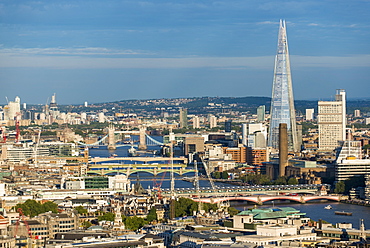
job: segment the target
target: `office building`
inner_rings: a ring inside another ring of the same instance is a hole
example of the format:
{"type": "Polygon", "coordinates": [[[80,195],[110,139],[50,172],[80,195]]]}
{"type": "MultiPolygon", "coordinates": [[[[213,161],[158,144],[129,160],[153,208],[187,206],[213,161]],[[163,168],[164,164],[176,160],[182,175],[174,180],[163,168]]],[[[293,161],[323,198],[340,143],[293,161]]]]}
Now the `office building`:
{"type": "Polygon", "coordinates": [[[225,131],[226,133],[231,132],[232,128],[232,121],[230,120],[226,120],[225,123],[225,131]]]}
{"type": "Polygon", "coordinates": [[[314,110],[315,109],[306,109],[306,121],[312,121],[313,120],[314,110]]]}
{"type": "Polygon", "coordinates": [[[180,115],[179,120],[180,124],[180,128],[188,128],[188,113],[186,108],[180,108],[180,115]]]}
{"type": "Polygon", "coordinates": [[[269,134],[268,141],[268,146],[273,148],[278,149],[279,145],[279,123],[286,123],[288,131],[288,145],[289,151],[299,151],[299,146],[297,138],[296,125],[296,120],[291,76],[289,55],[285,21],[280,20],[280,25],[278,39],[278,45],[277,54],[275,60],[274,78],[273,83],[271,106],[270,113],[271,113],[269,134]]]}
{"type": "Polygon", "coordinates": [[[339,142],[340,146],[335,150],[337,150],[335,167],[335,182],[344,181],[353,177],[358,177],[370,175],[370,159],[362,159],[362,153],[361,141],[346,140],[346,141],[339,142]]]}
{"type": "Polygon", "coordinates": [[[184,155],[186,156],[190,154],[196,153],[200,153],[204,152],[204,137],[195,135],[189,135],[184,138],[184,155]]]}
{"type": "Polygon", "coordinates": [[[247,146],[253,148],[266,148],[267,130],[266,126],[264,124],[260,123],[249,123],[251,124],[247,124],[247,146]]]}
{"type": "Polygon", "coordinates": [[[365,176],[365,177],[370,174],[370,159],[355,159],[351,158],[353,159],[343,159],[337,162],[335,166],[335,182],[344,181],[353,177],[360,177],[365,176]]]}
{"type": "Polygon", "coordinates": [[[232,156],[232,160],[233,160],[238,163],[246,163],[247,161],[247,147],[241,146],[237,147],[223,147],[224,151],[225,154],[229,154],[232,156]]]}
{"type": "Polygon", "coordinates": [[[355,111],[354,109],[354,117],[361,117],[361,115],[360,110],[356,109],[355,111]]]}
{"type": "Polygon", "coordinates": [[[262,148],[258,148],[254,149],[249,147],[247,149],[247,164],[252,165],[262,165],[262,163],[267,161],[267,150],[262,148]]]}
{"type": "Polygon", "coordinates": [[[262,105],[258,107],[257,110],[257,121],[260,122],[264,122],[265,120],[265,105],[262,105]]]}
{"type": "Polygon", "coordinates": [[[346,95],[345,91],[341,89],[342,90],[337,90],[336,94],[335,101],[318,101],[318,116],[319,138],[319,150],[324,151],[332,151],[339,146],[339,141],[344,141],[346,138],[346,95]]]}

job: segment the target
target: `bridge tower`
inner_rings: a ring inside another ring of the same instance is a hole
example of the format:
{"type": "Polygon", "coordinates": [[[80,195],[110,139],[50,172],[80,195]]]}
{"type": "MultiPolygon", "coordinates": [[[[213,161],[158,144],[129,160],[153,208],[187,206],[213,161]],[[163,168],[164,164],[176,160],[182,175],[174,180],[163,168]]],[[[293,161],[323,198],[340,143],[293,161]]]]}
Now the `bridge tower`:
{"type": "Polygon", "coordinates": [[[110,124],[108,127],[108,147],[106,147],[110,150],[115,150],[116,148],[115,138],[115,134],[114,133],[115,129],[113,125],[114,124],[110,124]]]}
{"type": "Polygon", "coordinates": [[[139,129],[140,131],[140,137],[139,142],[140,140],[139,147],[138,145],[139,150],[145,150],[147,149],[146,138],[146,127],[142,126],[141,125],[139,129]]]}

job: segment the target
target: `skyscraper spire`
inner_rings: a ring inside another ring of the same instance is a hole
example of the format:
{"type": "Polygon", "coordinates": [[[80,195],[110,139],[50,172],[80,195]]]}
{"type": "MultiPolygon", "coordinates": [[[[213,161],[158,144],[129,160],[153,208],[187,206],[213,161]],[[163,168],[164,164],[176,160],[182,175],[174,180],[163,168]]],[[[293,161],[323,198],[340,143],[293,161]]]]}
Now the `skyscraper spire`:
{"type": "Polygon", "coordinates": [[[288,149],[291,151],[299,151],[299,146],[297,137],[296,120],[291,76],[290,67],[290,63],[285,20],[280,20],[280,25],[279,29],[277,53],[275,60],[274,74],[272,96],[270,114],[271,112],[268,146],[278,149],[279,139],[279,123],[286,123],[288,131],[288,149]]]}

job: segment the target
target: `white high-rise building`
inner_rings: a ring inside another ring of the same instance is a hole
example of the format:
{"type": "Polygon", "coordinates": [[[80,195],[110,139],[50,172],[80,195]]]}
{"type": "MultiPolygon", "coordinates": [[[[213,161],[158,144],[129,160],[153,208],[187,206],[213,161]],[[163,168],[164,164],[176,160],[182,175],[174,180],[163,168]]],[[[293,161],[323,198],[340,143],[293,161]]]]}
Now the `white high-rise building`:
{"type": "Polygon", "coordinates": [[[200,118],[198,116],[194,116],[192,122],[193,120],[193,128],[196,129],[200,128],[200,118]]]}
{"type": "Polygon", "coordinates": [[[245,146],[249,145],[248,144],[248,125],[247,123],[243,123],[242,126],[242,144],[245,146]]]}
{"type": "Polygon", "coordinates": [[[314,110],[315,109],[306,109],[306,120],[309,121],[313,120],[314,110]]]}
{"type": "Polygon", "coordinates": [[[105,122],[105,116],[103,112],[100,112],[98,115],[98,122],[103,123],[105,122]]]}
{"type": "Polygon", "coordinates": [[[7,120],[15,120],[16,116],[19,121],[21,116],[20,113],[20,99],[17,95],[17,97],[15,97],[15,101],[9,101],[7,106],[4,107],[4,119],[7,120]]]}
{"type": "Polygon", "coordinates": [[[354,117],[361,117],[361,114],[360,110],[356,109],[355,111],[354,109],[354,117]]]}
{"type": "Polygon", "coordinates": [[[319,138],[319,150],[323,150],[330,151],[334,150],[335,148],[339,146],[339,141],[344,141],[346,138],[346,95],[345,90],[339,89],[341,90],[337,90],[335,101],[318,101],[318,116],[319,138]]]}
{"type": "Polygon", "coordinates": [[[215,116],[210,116],[209,119],[210,128],[218,127],[217,126],[217,117],[215,116]]]}

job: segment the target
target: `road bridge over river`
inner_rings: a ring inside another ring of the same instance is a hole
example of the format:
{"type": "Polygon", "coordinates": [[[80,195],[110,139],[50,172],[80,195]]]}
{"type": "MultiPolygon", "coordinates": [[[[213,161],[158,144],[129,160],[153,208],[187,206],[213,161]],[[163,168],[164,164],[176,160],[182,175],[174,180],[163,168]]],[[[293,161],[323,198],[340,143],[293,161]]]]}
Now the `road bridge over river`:
{"type": "MultiPolygon", "coordinates": [[[[159,162],[157,163],[163,162],[161,163],[166,162],[167,166],[170,162],[172,158],[164,157],[96,157],[90,159],[89,164],[96,164],[115,161],[120,162],[130,161],[131,163],[140,162],[148,163],[151,162],[159,162]]],[[[176,164],[176,162],[181,162],[185,164],[187,164],[187,158],[183,157],[177,157],[173,158],[173,160],[176,164]]]]}
{"type": "Polygon", "coordinates": [[[219,197],[197,198],[191,197],[194,201],[206,203],[218,203],[226,201],[248,201],[261,205],[265,202],[270,201],[284,200],[288,200],[297,202],[301,203],[305,203],[309,201],[318,200],[325,200],[338,201],[342,200],[342,196],[340,195],[283,195],[285,196],[279,195],[252,195],[248,196],[233,196],[219,197]]]}
{"type": "MultiPolygon", "coordinates": [[[[211,197],[215,199],[227,197],[244,197],[256,195],[260,195],[279,196],[284,197],[289,196],[312,195],[327,195],[327,193],[330,189],[330,185],[326,184],[300,184],[298,185],[269,185],[247,186],[223,187],[217,187],[213,189],[209,187],[199,189],[199,193],[195,188],[177,188],[175,191],[176,196],[181,197],[188,197],[197,198],[198,196],[203,197],[211,197]]],[[[162,189],[161,195],[170,195],[171,191],[168,189],[162,189]]]]}

